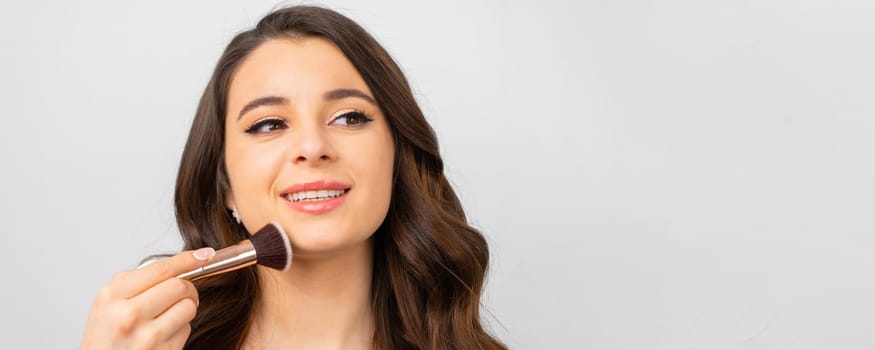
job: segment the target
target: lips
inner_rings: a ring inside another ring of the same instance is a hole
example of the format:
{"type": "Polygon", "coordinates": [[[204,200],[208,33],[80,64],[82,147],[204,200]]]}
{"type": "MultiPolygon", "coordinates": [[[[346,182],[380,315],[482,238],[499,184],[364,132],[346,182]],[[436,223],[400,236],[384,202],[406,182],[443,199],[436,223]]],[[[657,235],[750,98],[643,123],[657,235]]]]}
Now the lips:
{"type": "Polygon", "coordinates": [[[350,186],[342,182],[330,180],[319,180],[309,182],[299,183],[289,187],[282,191],[280,195],[291,208],[309,214],[321,214],[332,210],[342,205],[351,188],[350,186]]]}

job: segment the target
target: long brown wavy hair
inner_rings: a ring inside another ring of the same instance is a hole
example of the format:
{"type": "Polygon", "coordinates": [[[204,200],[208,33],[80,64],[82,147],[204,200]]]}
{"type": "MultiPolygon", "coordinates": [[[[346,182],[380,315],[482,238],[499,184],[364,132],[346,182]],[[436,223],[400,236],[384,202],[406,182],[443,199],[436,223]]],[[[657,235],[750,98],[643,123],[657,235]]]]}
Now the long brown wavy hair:
{"type": "MultiPolygon", "coordinates": [[[[274,11],[259,21],[255,28],[238,34],[231,41],[220,58],[201,98],[182,157],[177,179],[175,197],[176,217],[186,250],[208,246],[219,248],[234,244],[247,237],[247,233],[229,217],[225,196],[230,188],[224,162],[224,130],[228,92],[232,74],[244,58],[258,46],[271,39],[318,37],[332,41],[352,63],[369,87],[386,117],[394,139],[395,153],[392,195],[387,216],[373,236],[374,256],[371,305],[375,320],[374,347],[380,349],[505,349],[503,345],[484,330],[480,320],[480,299],[489,257],[487,243],[479,232],[468,224],[463,208],[444,174],[436,136],[415,101],[407,81],[399,67],[377,41],[355,22],[332,10],[309,6],[293,6],[274,11]]],[[[250,326],[255,301],[259,298],[259,281],[255,267],[245,269],[196,282],[200,295],[200,304],[186,349],[240,348],[250,326]]]]}

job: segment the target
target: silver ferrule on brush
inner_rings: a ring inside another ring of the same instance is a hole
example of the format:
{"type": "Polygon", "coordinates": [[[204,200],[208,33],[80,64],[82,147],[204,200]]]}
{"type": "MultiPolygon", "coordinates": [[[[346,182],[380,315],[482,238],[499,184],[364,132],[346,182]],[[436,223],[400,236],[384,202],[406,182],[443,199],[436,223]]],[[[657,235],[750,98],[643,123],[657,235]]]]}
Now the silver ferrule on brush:
{"type": "Polygon", "coordinates": [[[193,281],[219,274],[243,268],[252,265],[256,263],[256,252],[254,247],[248,239],[241,242],[241,243],[218,250],[213,258],[204,266],[188,272],[179,275],[176,277],[193,281]]]}

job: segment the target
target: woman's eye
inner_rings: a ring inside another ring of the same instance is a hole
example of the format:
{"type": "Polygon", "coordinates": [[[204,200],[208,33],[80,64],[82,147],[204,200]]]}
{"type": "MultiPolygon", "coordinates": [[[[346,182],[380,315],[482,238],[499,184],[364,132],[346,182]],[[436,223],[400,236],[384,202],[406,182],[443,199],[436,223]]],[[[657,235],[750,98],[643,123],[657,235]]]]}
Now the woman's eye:
{"type": "Polygon", "coordinates": [[[284,120],[276,118],[269,119],[263,119],[257,122],[245,130],[246,133],[255,134],[260,134],[269,133],[273,131],[278,130],[285,129],[287,126],[284,120]]]}
{"type": "Polygon", "coordinates": [[[374,120],[369,117],[362,112],[356,111],[350,111],[341,114],[332,120],[331,124],[344,126],[349,127],[360,127],[374,120]]]}

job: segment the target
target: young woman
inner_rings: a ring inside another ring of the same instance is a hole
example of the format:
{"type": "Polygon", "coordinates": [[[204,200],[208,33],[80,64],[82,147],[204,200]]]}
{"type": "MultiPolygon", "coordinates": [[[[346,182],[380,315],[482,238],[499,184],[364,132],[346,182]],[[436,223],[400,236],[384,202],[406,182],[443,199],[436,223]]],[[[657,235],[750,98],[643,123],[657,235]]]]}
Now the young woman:
{"type": "Polygon", "coordinates": [[[138,270],[122,272],[100,291],[89,316],[82,348],[296,349],[504,349],[503,345],[484,331],[479,316],[480,298],[489,255],[484,237],[467,223],[462,207],[444,175],[436,138],[415,101],[404,75],[386,51],[361,27],[338,13],[318,7],[298,6],[277,10],[261,20],[255,28],[235,36],[220,59],[200,101],[180,164],[175,197],[176,214],[186,251],[138,270]],[[206,263],[216,249],[235,244],[271,221],[279,223],[288,235],[294,249],[292,268],[283,272],[254,266],[192,283],[173,277],[206,263]]]}

